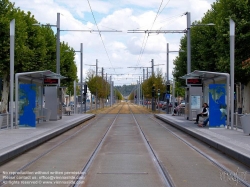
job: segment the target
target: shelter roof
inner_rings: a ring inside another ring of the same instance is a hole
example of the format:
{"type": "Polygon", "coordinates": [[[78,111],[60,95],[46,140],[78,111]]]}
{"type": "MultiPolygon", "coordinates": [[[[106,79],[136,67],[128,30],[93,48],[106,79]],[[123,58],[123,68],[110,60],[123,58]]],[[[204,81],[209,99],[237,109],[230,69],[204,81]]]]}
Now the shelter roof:
{"type": "Polygon", "coordinates": [[[16,73],[16,77],[17,76],[21,78],[31,79],[34,80],[34,79],[41,80],[47,78],[52,78],[63,79],[67,78],[63,76],[50,71],[51,70],[46,70],[42,71],[28,72],[16,73]]]}
{"type": "Polygon", "coordinates": [[[229,76],[229,74],[227,73],[216,72],[202,71],[196,70],[192,72],[181,77],[179,78],[183,79],[194,78],[194,77],[203,79],[203,81],[214,79],[220,78],[224,78],[229,76]]]}

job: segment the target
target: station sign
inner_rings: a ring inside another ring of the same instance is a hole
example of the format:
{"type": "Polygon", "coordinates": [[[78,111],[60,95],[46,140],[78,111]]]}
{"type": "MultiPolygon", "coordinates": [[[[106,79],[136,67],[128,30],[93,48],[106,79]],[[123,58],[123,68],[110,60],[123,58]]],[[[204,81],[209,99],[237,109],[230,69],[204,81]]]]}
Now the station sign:
{"type": "Polygon", "coordinates": [[[202,85],[202,79],[198,78],[188,78],[190,79],[186,79],[186,84],[189,85],[202,85]]]}
{"type": "Polygon", "coordinates": [[[44,79],[44,84],[49,85],[57,85],[58,83],[58,79],[52,79],[46,78],[48,79],[44,79]]]}

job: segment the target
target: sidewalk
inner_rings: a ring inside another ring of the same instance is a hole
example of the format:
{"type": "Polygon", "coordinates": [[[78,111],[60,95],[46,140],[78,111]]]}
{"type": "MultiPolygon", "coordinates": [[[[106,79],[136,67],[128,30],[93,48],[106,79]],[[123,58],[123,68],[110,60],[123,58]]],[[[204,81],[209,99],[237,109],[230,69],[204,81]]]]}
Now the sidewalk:
{"type": "Polygon", "coordinates": [[[202,141],[215,148],[241,162],[246,165],[250,167],[250,135],[245,135],[241,129],[234,130],[223,128],[210,128],[206,127],[202,128],[197,126],[193,121],[189,121],[184,118],[184,116],[173,116],[170,114],[155,114],[155,117],[181,130],[202,141]]]}
{"type": "Polygon", "coordinates": [[[94,114],[75,114],[67,116],[63,115],[61,120],[44,122],[37,124],[37,128],[31,128],[7,129],[0,129],[0,164],[16,156],[21,154],[27,150],[34,147],[72,128],[94,117],[94,114]]]}

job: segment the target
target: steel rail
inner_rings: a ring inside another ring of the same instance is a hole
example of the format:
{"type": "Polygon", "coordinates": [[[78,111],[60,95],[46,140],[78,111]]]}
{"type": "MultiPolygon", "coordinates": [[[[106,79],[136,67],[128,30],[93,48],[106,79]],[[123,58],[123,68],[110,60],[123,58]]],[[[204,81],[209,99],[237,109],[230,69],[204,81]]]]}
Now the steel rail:
{"type": "MultiPolygon", "coordinates": [[[[104,135],[93,152],[85,165],[81,171],[82,172],[79,172],[80,174],[76,176],[71,185],[68,186],[71,187],[75,187],[82,186],[82,180],[84,180],[88,171],[88,170],[90,167],[92,163],[100,149],[107,136],[114,124],[124,104],[123,104],[121,108],[119,110],[115,117],[115,118],[111,124],[108,128],[104,135]]],[[[119,106],[118,104],[117,106],[119,106]]]]}
{"type": "MultiPolygon", "coordinates": [[[[198,148],[193,145],[178,135],[174,132],[172,131],[161,123],[154,119],[155,118],[150,117],[153,121],[157,123],[176,137],[187,145],[194,150],[211,162],[219,168],[225,172],[229,174],[233,174],[234,179],[241,182],[244,185],[248,187],[250,187],[250,183],[249,183],[236,174],[232,171],[215,160],[207,154],[202,151],[198,148]]],[[[165,122],[164,124],[166,124],[165,122]]]]}
{"type": "MultiPolygon", "coordinates": [[[[250,187],[250,183],[249,183],[245,180],[239,176],[237,174],[221,164],[215,160],[207,154],[202,151],[187,141],[183,138],[178,135],[165,126],[163,125],[167,123],[161,123],[154,118],[152,117],[149,118],[153,120],[153,121],[160,125],[165,129],[168,131],[184,143],[197,152],[211,162],[223,171],[227,173],[228,174],[232,175],[233,174],[234,179],[238,181],[242,184],[248,187],[250,187]]],[[[142,111],[138,109],[139,108],[136,108],[140,111],[142,111]]]]}
{"type": "Polygon", "coordinates": [[[139,130],[145,144],[151,156],[153,161],[154,161],[156,168],[157,166],[158,171],[162,177],[163,180],[167,187],[173,187],[175,186],[168,172],[164,166],[162,165],[157,156],[155,153],[155,152],[148,140],[146,136],[138,122],[134,115],[132,110],[131,109],[129,105],[130,111],[137,126],[139,130]]]}
{"type": "MultiPolygon", "coordinates": [[[[4,179],[0,180],[0,186],[3,186],[5,181],[9,181],[11,177],[16,176],[18,173],[19,172],[23,171],[25,169],[35,162],[43,157],[61,145],[72,138],[73,137],[75,136],[83,130],[91,125],[95,122],[99,120],[103,115],[101,115],[101,116],[96,118],[91,122],[87,124],[78,130],[68,137],[62,140],[52,147],[46,151],[42,153],[38,156],[32,160],[30,161],[26,164],[10,175],[9,175],[4,179]]],[[[115,108],[111,108],[108,112],[104,114],[104,115],[109,114],[107,113],[111,111],[115,108]]]]}

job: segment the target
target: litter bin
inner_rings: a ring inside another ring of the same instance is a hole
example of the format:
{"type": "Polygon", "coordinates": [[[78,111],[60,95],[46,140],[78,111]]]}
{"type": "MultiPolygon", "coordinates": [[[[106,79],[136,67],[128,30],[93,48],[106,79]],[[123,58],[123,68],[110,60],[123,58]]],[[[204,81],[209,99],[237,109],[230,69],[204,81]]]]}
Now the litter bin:
{"type": "Polygon", "coordinates": [[[249,125],[250,118],[250,114],[246,114],[241,117],[240,118],[241,123],[244,134],[250,135],[250,123],[249,125]]]}

